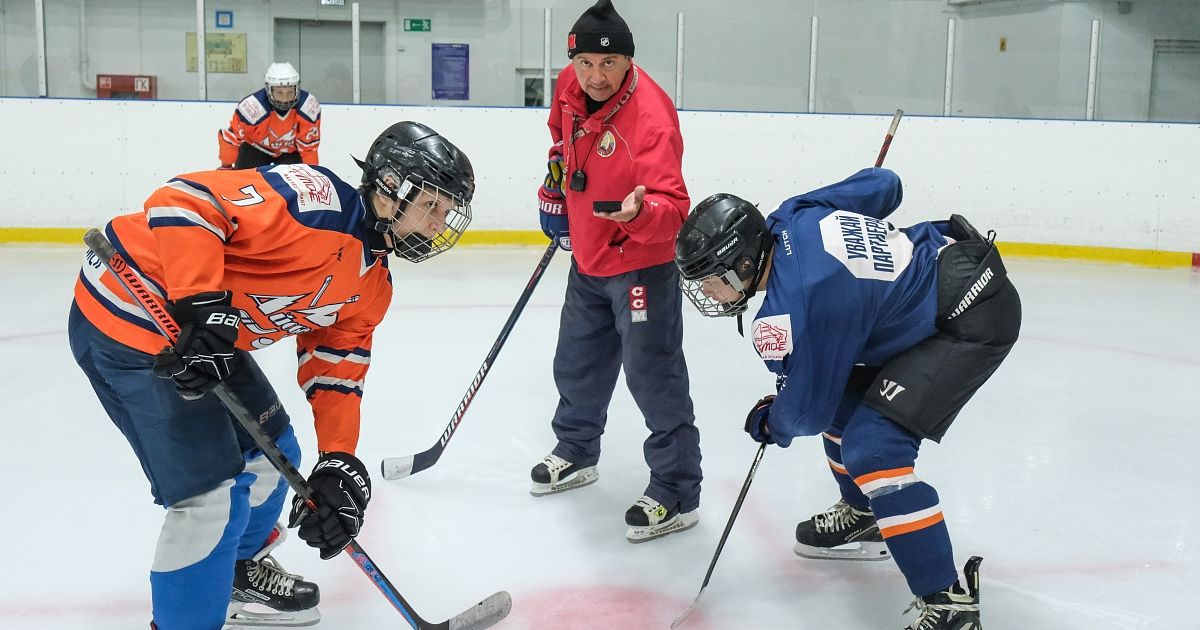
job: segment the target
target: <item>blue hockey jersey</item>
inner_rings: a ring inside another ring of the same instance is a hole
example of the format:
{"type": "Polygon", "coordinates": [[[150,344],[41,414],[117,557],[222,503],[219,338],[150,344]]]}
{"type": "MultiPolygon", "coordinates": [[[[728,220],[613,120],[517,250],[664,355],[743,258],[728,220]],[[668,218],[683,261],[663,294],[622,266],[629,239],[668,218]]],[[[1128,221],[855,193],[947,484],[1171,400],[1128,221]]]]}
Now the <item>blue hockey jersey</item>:
{"type": "Polygon", "coordinates": [[[776,442],[786,447],[795,436],[817,434],[829,427],[854,364],[877,366],[935,333],[937,255],[951,240],[929,222],[898,229],[885,220],[899,205],[903,196],[900,179],[890,170],[870,167],[841,182],[788,199],[766,221],[776,241],[765,299],[752,325],[752,342],[769,369],[778,375],[780,388],[769,415],[769,429],[776,442]]]}

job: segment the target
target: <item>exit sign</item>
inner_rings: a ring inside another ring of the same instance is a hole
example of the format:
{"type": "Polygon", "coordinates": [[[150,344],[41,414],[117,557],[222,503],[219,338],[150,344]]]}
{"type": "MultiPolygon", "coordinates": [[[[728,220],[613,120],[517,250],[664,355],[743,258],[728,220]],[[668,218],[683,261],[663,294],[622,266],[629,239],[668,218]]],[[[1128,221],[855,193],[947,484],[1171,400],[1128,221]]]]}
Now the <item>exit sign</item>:
{"type": "Polygon", "coordinates": [[[405,18],[403,21],[404,31],[425,32],[431,32],[431,19],[423,19],[405,18]]]}
{"type": "Polygon", "coordinates": [[[320,4],[324,6],[345,6],[345,0],[320,0],[320,4]]]}

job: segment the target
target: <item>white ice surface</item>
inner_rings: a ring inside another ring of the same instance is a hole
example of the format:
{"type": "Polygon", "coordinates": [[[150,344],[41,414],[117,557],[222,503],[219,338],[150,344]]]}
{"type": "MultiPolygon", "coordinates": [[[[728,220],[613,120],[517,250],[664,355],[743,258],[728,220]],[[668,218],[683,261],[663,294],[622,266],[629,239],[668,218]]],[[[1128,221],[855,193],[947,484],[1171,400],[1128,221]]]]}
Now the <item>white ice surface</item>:
{"type": "MultiPolygon", "coordinates": [[[[1023,335],[1007,362],[966,408],[942,445],[926,444],[916,472],[939,490],[960,567],[969,555],[982,555],[982,614],[989,630],[1159,630],[1200,628],[1200,483],[1200,273],[1016,259],[1008,266],[1025,303],[1023,335]]],[[[624,541],[623,512],[643,491],[648,473],[640,450],[646,429],[622,382],[613,400],[598,484],[570,493],[533,499],[527,472],[554,444],[549,422],[556,401],[551,361],[568,260],[558,254],[440,462],[405,481],[385,482],[378,474],[361,544],[425,619],[442,621],[501,588],[511,591],[515,608],[498,630],[664,629],[694,598],[757,447],[740,431],[745,410],[774,384],[730,319],[704,320],[686,303],[686,348],[704,455],[705,484],[698,528],[636,547],[624,541]]],[[[0,247],[0,284],[9,298],[0,314],[0,479],[0,629],[145,629],[150,618],[147,573],[162,516],[124,439],[110,423],[69,353],[65,319],[83,248],[0,247]]],[[[538,261],[540,249],[463,249],[418,265],[396,261],[393,309],[376,335],[359,455],[375,471],[380,458],[422,451],[436,442],[538,261]]],[[[837,500],[818,438],[767,452],[705,596],[684,629],[898,629],[912,619],[899,615],[912,598],[893,563],[842,563],[799,559],[791,551],[795,523],[837,500]]],[[[324,629],[401,628],[406,624],[349,559],[324,561],[293,537],[276,555],[288,569],[320,582],[324,629]]],[[[310,414],[294,379],[293,343],[255,353],[276,385],[311,463],[314,441],[310,414]]]]}

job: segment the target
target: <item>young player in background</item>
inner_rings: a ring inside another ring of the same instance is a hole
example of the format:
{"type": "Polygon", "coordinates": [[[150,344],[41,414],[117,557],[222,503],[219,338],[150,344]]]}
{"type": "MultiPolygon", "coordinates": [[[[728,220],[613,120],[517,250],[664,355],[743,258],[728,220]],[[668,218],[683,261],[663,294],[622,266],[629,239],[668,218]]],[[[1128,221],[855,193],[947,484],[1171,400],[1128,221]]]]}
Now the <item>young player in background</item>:
{"type": "Polygon", "coordinates": [[[841,182],[789,199],[765,220],[754,205],[733,195],[716,194],[701,202],[681,227],[675,256],[688,298],[707,316],[740,316],[757,290],[767,294],[752,327],[753,344],[768,368],[777,375],[777,393],[757,401],[746,418],[745,429],[755,441],[787,447],[796,436],[822,434],[829,464],[842,494],[836,506],[797,525],[795,553],[807,558],[886,559],[890,551],[914,595],[919,614],[909,630],[975,630],[979,629],[978,557],[971,557],[964,570],[969,592],[960,586],[949,537],[936,490],[913,474],[921,440],[940,440],[963,406],[997,368],[1017,339],[1021,316],[1019,297],[990,238],[984,238],[962,217],[898,229],[885,220],[902,202],[901,180],[891,171],[878,168],[864,170],[841,182]]]}
{"type": "Polygon", "coordinates": [[[144,212],[116,217],[104,228],[107,238],[171,312],[183,332],[171,347],[91,251],[77,282],[68,326],[71,349],[113,423],[122,431],[141,463],[154,499],[167,510],[150,576],[154,622],[159,630],[214,630],[224,625],[310,625],[317,621],[318,586],[285,572],[269,554],[285,531],[278,524],[288,485],[216,397],[206,395],[219,381],[226,381],[292,463],[300,464],[300,450],[286,411],[249,352],[295,336],[298,356],[298,381],[310,402],[316,426],[318,458],[309,479],[319,509],[316,513],[294,500],[288,524],[326,559],[337,555],[359,531],[371,493],[368,471],[354,455],[359,435],[360,403],[371,355],[373,331],[385,315],[392,293],[388,252],[417,263],[452,248],[470,221],[475,178],[469,159],[450,142],[420,123],[402,122],[390,126],[373,142],[363,162],[361,186],[356,189],[322,167],[286,165],[250,170],[200,172],[176,176],[147,199],[144,212]],[[243,608],[248,603],[265,604],[277,612],[259,615],[243,608]]]}
{"type": "Polygon", "coordinates": [[[218,132],[219,158],[222,168],[246,169],[271,164],[318,164],[318,149],[320,141],[321,109],[318,99],[313,95],[299,88],[300,75],[290,63],[272,63],[265,73],[265,87],[247,96],[238,103],[228,128],[218,132]]]}

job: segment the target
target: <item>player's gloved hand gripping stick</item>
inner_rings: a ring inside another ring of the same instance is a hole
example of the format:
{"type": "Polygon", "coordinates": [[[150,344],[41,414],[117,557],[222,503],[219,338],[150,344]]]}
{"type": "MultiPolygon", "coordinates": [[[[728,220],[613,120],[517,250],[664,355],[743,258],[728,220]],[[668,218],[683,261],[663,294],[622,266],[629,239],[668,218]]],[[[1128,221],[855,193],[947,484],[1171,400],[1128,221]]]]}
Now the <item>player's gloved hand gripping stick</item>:
{"type": "Polygon", "coordinates": [[[558,240],[552,240],[549,244],[491,349],[476,374],[437,443],[425,451],[412,455],[382,459],[381,466],[383,477],[390,480],[406,477],[431,467],[437,462],[457,428],[522,312],[558,247],[558,240]]]}
{"type": "MultiPolygon", "coordinates": [[[[761,428],[765,423],[770,404],[774,401],[774,396],[768,396],[759,401],[751,411],[746,420],[746,430],[757,441],[761,442],[756,454],[711,561],[699,591],[692,604],[678,615],[671,624],[671,628],[676,628],[685,621],[695,608],[708,585],[716,564],[757,470],[765,449],[769,443],[773,443],[769,436],[762,433],[761,428]]],[[[875,163],[876,168],[881,167],[903,114],[903,110],[897,109],[875,163]]]]}
{"type": "MultiPolygon", "coordinates": [[[[430,623],[421,618],[377,567],[357,541],[351,539],[344,548],[362,571],[401,614],[414,630],[478,630],[492,626],[507,616],[511,608],[511,595],[505,591],[495,593],[469,609],[441,623],[430,623]]],[[[83,240],[101,259],[135,301],[145,312],[168,341],[174,345],[182,330],[155,295],[149,291],[138,276],[99,230],[89,229],[83,240]]],[[[265,432],[227,383],[219,380],[211,390],[246,431],[273,465],[281,473],[297,496],[315,514],[318,510],[312,487],[265,432]]]]}

